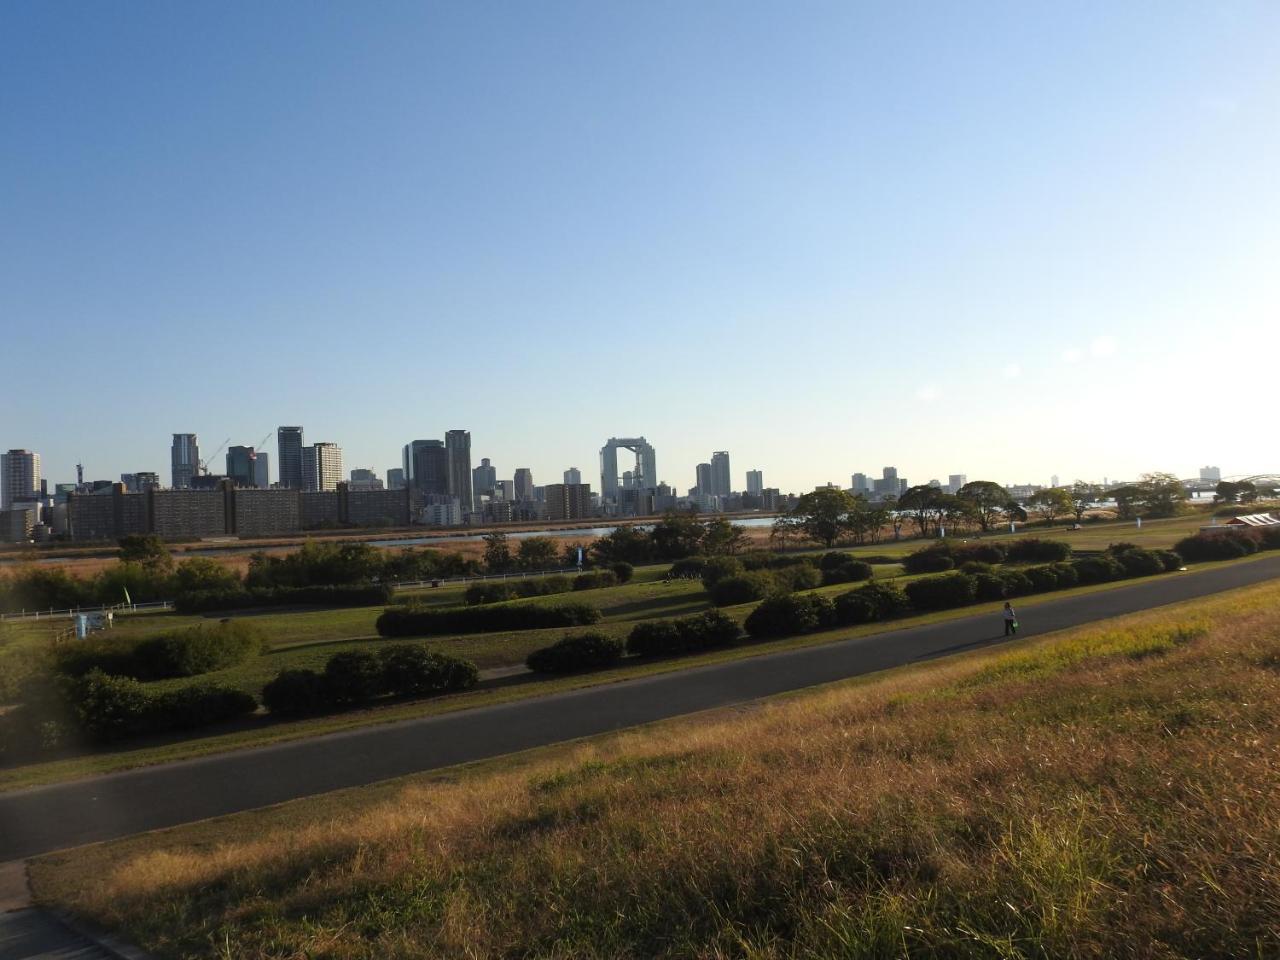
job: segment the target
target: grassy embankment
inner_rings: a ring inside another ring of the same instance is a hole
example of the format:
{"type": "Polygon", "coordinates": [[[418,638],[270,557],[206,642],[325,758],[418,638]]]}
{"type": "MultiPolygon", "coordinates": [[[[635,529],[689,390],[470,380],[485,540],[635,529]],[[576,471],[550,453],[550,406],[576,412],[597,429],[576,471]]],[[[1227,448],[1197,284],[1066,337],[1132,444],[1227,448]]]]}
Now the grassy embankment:
{"type": "MultiPolygon", "coordinates": [[[[831,630],[767,643],[751,643],[698,656],[628,664],[618,669],[533,683],[492,681],[471,692],[422,701],[400,702],[362,710],[292,722],[253,721],[209,730],[200,735],[131,742],[108,748],[0,770],[1,791],[327,733],[355,727],[487,705],[800,646],[809,646],[921,624],[995,611],[1000,604],[984,604],[881,624],[831,630]]],[[[195,679],[232,685],[258,696],[262,685],[281,669],[300,667],[321,668],[332,654],[346,650],[376,650],[387,642],[374,638],[373,623],[381,608],[260,614],[252,617],[274,644],[269,653],[239,665],[195,679]]],[[[668,584],[659,581],[664,566],[638,569],[635,584],[569,595],[596,603],[606,615],[601,630],[623,638],[639,619],[685,615],[709,607],[698,582],[680,581],[668,584]]],[[[486,670],[518,666],[530,651],[558,639],[565,631],[550,629],[418,641],[430,648],[469,658],[486,670]]],[[[115,633],[151,634],[158,630],[200,621],[164,612],[124,618],[115,633]]],[[[1122,587],[1131,580],[1020,599],[1023,610],[1049,600],[1122,587]]],[[[422,600],[441,605],[460,601],[461,586],[423,591],[422,600]]],[[[741,621],[755,604],[725,608],[741,621]]],[[[835,595],[851,587],[843,583],[815,591],[835,595]]],[[[156,689],[185,685],[193,680],[157,682],[156,689]]],[[[1160,539],[1146,542],[1168,544],[1177,533],[1166,529],[1160,539]]],[[[877,566],[878,574],[898,574],[899,566],[877,566]]],[[[556,596],[526,602],[555,603],[556,596]]]]}
{"type": "Polygon", "coordinates": [[[1132,957],[1273,956],[1280,948],[1280,585],[1269,584],[1085,628],[777,699],[749,711],[723,711],[427,776],[415,777],[43,858],[30,867],[37,897],[108,925],[163,957],[325,956],[331,958],[498,956],[649,957],[1132,957]]]}

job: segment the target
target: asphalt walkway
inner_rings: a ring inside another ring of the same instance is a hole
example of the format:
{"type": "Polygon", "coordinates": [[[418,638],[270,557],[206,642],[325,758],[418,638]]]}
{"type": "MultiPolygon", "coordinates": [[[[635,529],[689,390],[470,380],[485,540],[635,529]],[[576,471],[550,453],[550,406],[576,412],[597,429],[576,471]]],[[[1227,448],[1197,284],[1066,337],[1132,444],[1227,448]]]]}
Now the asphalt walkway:
{"type": "MultiPolygon", "coordinates": [[[[486,707],[382,725],[37,788],[0,794],[0,862],[269,805],[297,798],[533,748],[746,701],[1002,642],[1000,617],[986,614],[939,623],[899,629],[827,644],[767,654],[486,707]]],[[[1020,616],[1024,638],[1280,577],[1280,554],[1248,563],[1159,576],[1113,590],[1048,601],[1026,609],[1020,616]]]]}

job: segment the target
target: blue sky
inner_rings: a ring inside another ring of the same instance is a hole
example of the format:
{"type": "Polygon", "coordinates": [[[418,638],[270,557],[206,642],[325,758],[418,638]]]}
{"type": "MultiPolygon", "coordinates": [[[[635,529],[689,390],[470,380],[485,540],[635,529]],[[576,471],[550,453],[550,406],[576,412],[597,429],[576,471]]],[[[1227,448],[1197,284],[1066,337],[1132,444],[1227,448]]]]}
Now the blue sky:
{"type": "Polygon", "coordinates": [[[0,14],[0,446],[37,449],[52,480],[69,480],[79,459],[92,479],[152,468],[167,478],[169,434],[194,430],[209,451],[223,438],[250,445],[281,423],[303,423],[308,439],[340,442],[348,468],[395,466],[402,443],[462,426],[505,476],[526,465],[542,483],[575,464],[598,485],[598,450],[607,437],[643,434],[657,447],[659,476],[683,489],[713,449],[732,452],[735,487],[757,466],[768,484],[795,491],[895,463],[913,483],[956,472],[1008,482],[1113,477],[1218,464],[1229,474],[1279,469],[1271,381],[1280,315],[1280,6],[1273,3],[896,4],[844,3],[40,3],[6,3],[0,14]]]}

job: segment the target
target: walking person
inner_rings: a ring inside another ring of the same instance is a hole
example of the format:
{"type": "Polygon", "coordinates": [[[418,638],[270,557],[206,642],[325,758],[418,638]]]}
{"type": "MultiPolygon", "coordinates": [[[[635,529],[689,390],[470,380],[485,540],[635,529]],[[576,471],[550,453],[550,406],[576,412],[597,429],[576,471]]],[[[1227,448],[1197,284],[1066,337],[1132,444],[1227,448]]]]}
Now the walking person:
{"type": "Polygon", "coordinates": [[[1010,602],[1006,601],[1002,613],[1004,625],[1004,636],[1008,636],[1016,634],[1018,627],[1018,623],[1016,613],[1012,607],[1010,602]]]}

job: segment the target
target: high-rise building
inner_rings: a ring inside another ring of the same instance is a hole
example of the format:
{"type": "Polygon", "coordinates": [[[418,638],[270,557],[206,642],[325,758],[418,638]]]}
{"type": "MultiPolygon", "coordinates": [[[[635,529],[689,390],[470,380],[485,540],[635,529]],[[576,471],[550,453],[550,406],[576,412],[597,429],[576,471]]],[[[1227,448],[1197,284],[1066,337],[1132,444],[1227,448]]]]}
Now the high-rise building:
{"type": "Polygon", "coordinates": [[[545,500],[547,507],[547,520],[569,520],[589,517],[593,514],[590,485],[564,483],[563,484],[549,484],[544,489],[545,500]]]}
{"type": "Polygon", "coordinates": [[[763,490],[763,483],[762,470],[747,470],[746,477],[746,491],[749,495],[758,496],[762,494],[763,490]]]}
{"type": "Polygon", "coordinates": [[[195,433],[174,433],[171,448],[171,485],[173,489],[189,489],[193,480],[198,474],[200,464],[197,437],[195,433]]]}
{"type": "Polygon", "coordinates": [[[1216,483],[1221,481],[1221,472],[1219,467],[1215,466],[1201,466],[1199,473],[1199,479],[1203,481],[1216,483]]]}
{"type": "Polygon", "coordinates": [[[1056,489],[1059,485],[1059,475],[1055,474],[1051,476],[1051,481],[1050,486],[1056,489]]]}
{"type": "Polygon", "coordinates": [[[623,484],[624,488],[651,489],[657,486],[656,457],[654,449],[643,437],[629,438],[611,438],[601,450],[601,498],[607,502],[618,502],[619,480],[617,454],[619,447],[635,454],[635,469],[630,472],[630,480],[623,484]]]}
{"type": "Polygon", "coordinates": [[[564,471],[563,476],[563,481],[565,485],[572,485],[581,484],[581,473],[579,469],[574,466],[564,471]]]}
{"type": "Polygon", "coordinates": [[[404,468],[389,468],[386,473],[386,485],[387,489],[392,490],[404,489],[406,486],[406,476],[404,468]]]}
{"type": "Polygon", "coordinates": [[[967,482],[967,475],[960,474],[949,475],[948,485],[947,490],[952,494],[957,493],[967,482]]]}
{"type": "Polygon", "coordinates": [[[515,490],[515,484],[513,480],[507,480],[503,479],[495,482],[495,495],[497,499],[512,502],[516,499],[515,490]]]}
{"type": "Polygon", "coordinates": [[[696,481],[695,488],[699,496],[708,496],[712,494],[712,489],[713,483],[712,479],[711,464],[705,462],[697,464],[695,469],[696,481]]]}
{"type": "Polygon", "coordinates": [[[226,454],[226,475],[237,487],[253,487],[257,486],[255,471],[256,458],[254,448],[238,445],[229,447],[226,454]]]}
{"type": "Polygon", "coordinates": [[[299,426],[282,426],[277,429],[278,445],[278,469],[280,486],[291,489],[304,489],[303,470],[303,428],[299,426]]]}
{"type": "Polygon", "coordinates": [[[354,483],[367,482],[378,478],[375,472],[369,469],[356,468],[351,470],[349,474],[350,482],[354,483]]]}
{"type": "Polygon", "coordinates": [[[0,509],[8,509],[19,501],[34,499],[41,494],[41,455],[25,449],[11,449],[6,453],[0,455],[0,509]]]}
{"type": "Polygon", "coordinates": [[[416,440],[405,446],[404,451],[406,478],[409,486],[426,494],[442,496],[448,495],[449,474],[448,465],[448,452],[442,440],[416,440]]]}
{"type": "Polygon", "coordinates": [[[261,489],[269,489],[271,485],[270,480],[269,454],[261,450],[255,450],[253,459],[254,463],[253,470],[254,486],[261,489]]]}
{"type": "MultiPolygon", "coordinates": [[[[160,488],[160,479],[157,473],[149,471],[141,471],[133,473],[122,473],[119,478],[126,492],[139,493],[160,488]]],[[[58,485],[59,487],[66,486],[74,490],[75,485],[58,485]]]]}
{"type": "Polygon", "coordinates": [[[534,497],[534,487],[531,468],[516,468],[514,479],[514,487],[515,499],[521,501],[532,501],[534,497]]]}
{"type": "Polygon", "coordinates": [[[478,501],[481,496],[493,496],[497,485],[496,468],[492,466],[489,458],[482,458],[480,465],[474,468],[472,472],[473,488],[473,494],[478,501]]]}
{"type": "Polygon", "coordinates": [[[870,493],[872,489],[866,473],[856,472],[851,476],[851,488],[854,495],[865,495],[870,493]]]}
{"type": "Polygon", "coordinates": [[[349,476],[348,489],[352,491],[379,491],[384,489],[383,482],[372,469],[351,469],[349,476]]]}
{"type": "Polygon", "coordinates": [[[319,442],[303,448],[302,452],[303,470],[303,491],[336,491],[338,483],[344,479],[342,449],[334,442],[319,442]]]}
{"type": "Polygon", "coordinates": [[[445,444],[447,456],[448,486],[448,494],[459,502],[461,510],[465,513],[474,509],[475,499],[473,495],[472,474],[470,451],[470,435],[468,431],[460,429],[446,431],[445,444]]]}
{"type": "Polygon", "coordinates": [[[724,451],[718,451],[713,453],[710,464],[711,468],[711,474],[712,494],[726,498],[731,494],[731,483],[730,460],[728,452],[724,451]]]}

